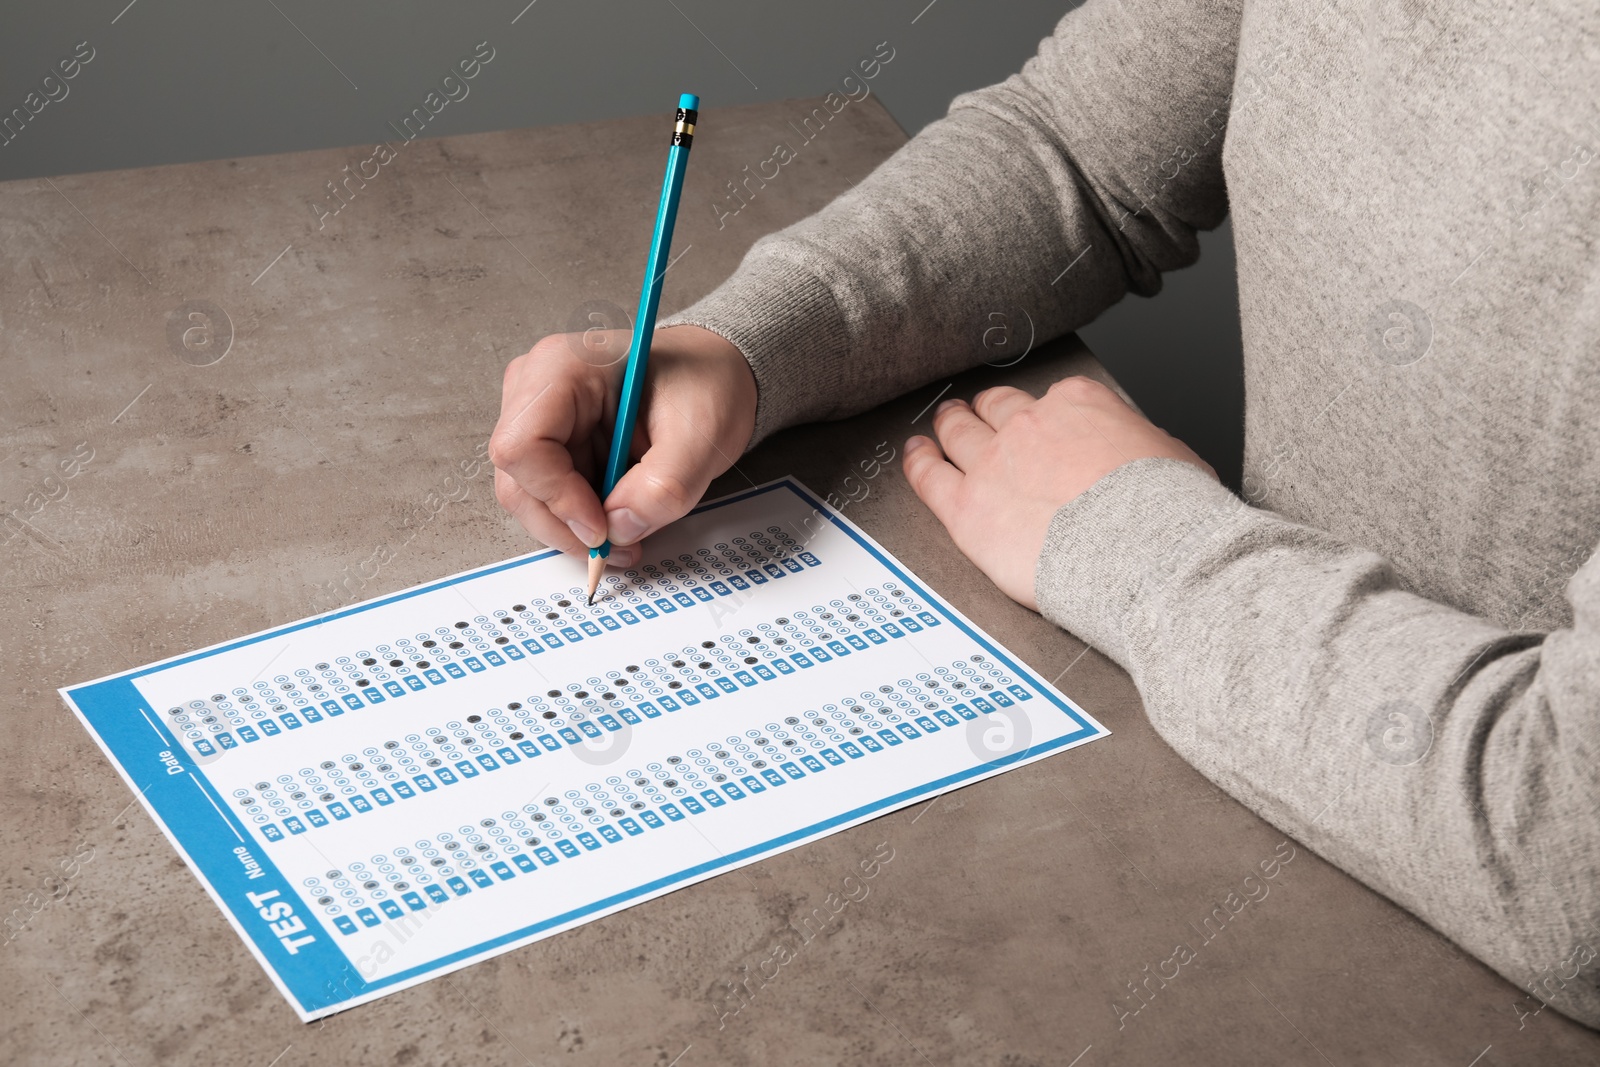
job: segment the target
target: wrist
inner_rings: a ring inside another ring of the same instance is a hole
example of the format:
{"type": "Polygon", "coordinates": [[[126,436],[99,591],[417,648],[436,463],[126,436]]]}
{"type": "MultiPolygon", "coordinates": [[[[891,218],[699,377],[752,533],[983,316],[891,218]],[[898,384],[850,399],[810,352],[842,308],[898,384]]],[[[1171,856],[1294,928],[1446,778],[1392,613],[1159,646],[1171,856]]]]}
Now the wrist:
{"type": "Polygon", "coordinates": [[[1173,625],[1170,613],[1193,571],[1204,568],[1257,513],[1193,463],[1169,457],[1147,457],[1120,466],[1054,513],[1034,573],[1034,594],[1042,614],[1098,649],[1137,677],[1132,651],[1141,643],[1140,635],[1163,623],[1173,625]]]}
{"type": "Polygon", "coordinates": [[[723,401],[718,422],[725,430],[719,436],[718,446],[724,446],[730,455],[739,455],[748,449],[752,440],[759,394],[756,379],[750,363],[734,343],[716,332],[701,326],[683,323],[657,329],[657,335],[670,335],[670,348],[702,365],[702,376],[710,385],[712,392],[723,401]]]}

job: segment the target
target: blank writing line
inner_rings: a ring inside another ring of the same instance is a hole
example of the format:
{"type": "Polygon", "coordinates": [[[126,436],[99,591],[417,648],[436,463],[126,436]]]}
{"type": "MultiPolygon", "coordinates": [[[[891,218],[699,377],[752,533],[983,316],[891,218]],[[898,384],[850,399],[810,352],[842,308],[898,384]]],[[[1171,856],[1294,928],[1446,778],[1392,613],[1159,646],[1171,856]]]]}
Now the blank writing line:
{"type": "Polygon", "coordinates": [[[232,822],[201,785],[191,772],[185,772],[191,779],[202,794],[222,819],[229,829],[242,844],[243,838],[233,826],[232,822]]]}

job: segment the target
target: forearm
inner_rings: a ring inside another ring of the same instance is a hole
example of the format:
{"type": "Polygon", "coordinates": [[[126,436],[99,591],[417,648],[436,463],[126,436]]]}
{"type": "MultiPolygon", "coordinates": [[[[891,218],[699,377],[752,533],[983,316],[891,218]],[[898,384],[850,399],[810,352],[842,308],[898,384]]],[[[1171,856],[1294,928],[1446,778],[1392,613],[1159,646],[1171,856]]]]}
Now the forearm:
{"type": "Polygon", "coordinates": [[[667,324],[688,322],[713,330],[737,345],[753,366],[759,390],[756,441],[782,425],[851,413],[994,356],[983,344],[991,313],[1025,314],[1041,340],[1083,325],[1129,290],[1149,295],[1159,288],[1161,272],[1191,263],[1199,253],[1194,231],[1219,225],[1227,209],[1220,164],[1221,128],[1232,80],[1237,14],[1234,5],[1091,1],[1066,17],[1019,76],[956,100],[948,117],[929,126],[858,186],[813,217],[758,242],[729,282],[667,324]]]}
{"type": "Polygon", "coordinates": [[[1144,461],[1119,470],[1056,514],[1036,578],[1044,612],[1113,656],[1133,674],[1154,725],[1181,755],[1258,813],[1433,925],[1509,978],[1590,1025],[1600,1024],[1595,954],[1600,948],[1600,830],[1595,695],[1600,689],[1595,611],[1600,607],[1600,570],[1585,568],[1572,583],[1575,627],[1545,635],[1518,635],[1406,592],[1380,557],[1243,504],[1205,477],[1169,461],[1144,461]]]}

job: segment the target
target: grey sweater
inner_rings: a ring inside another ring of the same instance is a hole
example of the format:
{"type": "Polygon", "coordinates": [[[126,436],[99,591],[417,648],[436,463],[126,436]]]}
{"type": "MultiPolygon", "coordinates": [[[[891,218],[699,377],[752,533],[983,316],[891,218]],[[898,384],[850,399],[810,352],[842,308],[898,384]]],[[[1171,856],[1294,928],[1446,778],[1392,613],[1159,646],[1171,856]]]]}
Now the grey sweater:
{"type": "Polygon", "coordinates": [[[1600,534],[1600,172],[1595,161],[1600,13],[1574,0],[1496,8],[1421,1],[1092,0],[1065,17],[1018,76],[956,100],[948,113],[825,211],[757,243],[732,279],[673,321],[708,326],[740,347],[758,379],[757,440],[785,424],[843,416],[980,362],[985,309],[1025,307],[1045,337],[1078,328],[1130,290],[1147,295],[1198,254],[1195,234],[1233,213],[1243,325],[1248,416],[1243,501],[1185,463],[1150,459],[1123,466],[1055,515],[1035,579],[1043,613],[1114,658],[1135,679],[1153,724],[1180,754],[1263,817],[1422,918],[1517,984],[1591,1027],[1600,1023],[1600,563],[1588,558],[1600,534]]]}

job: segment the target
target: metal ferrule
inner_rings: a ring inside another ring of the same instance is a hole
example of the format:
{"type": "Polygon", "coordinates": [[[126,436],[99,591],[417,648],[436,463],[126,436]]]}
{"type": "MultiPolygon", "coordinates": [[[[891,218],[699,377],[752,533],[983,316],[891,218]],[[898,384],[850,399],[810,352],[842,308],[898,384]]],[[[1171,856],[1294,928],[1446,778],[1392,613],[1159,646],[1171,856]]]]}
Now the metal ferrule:
{"type": "Polygon", "coordinates": [[[692,109],[680,109],[676,111],[675,122],[671,142],[673,146],[689,147],[692,143],[697,117],[697,111],[692,109]]]}

